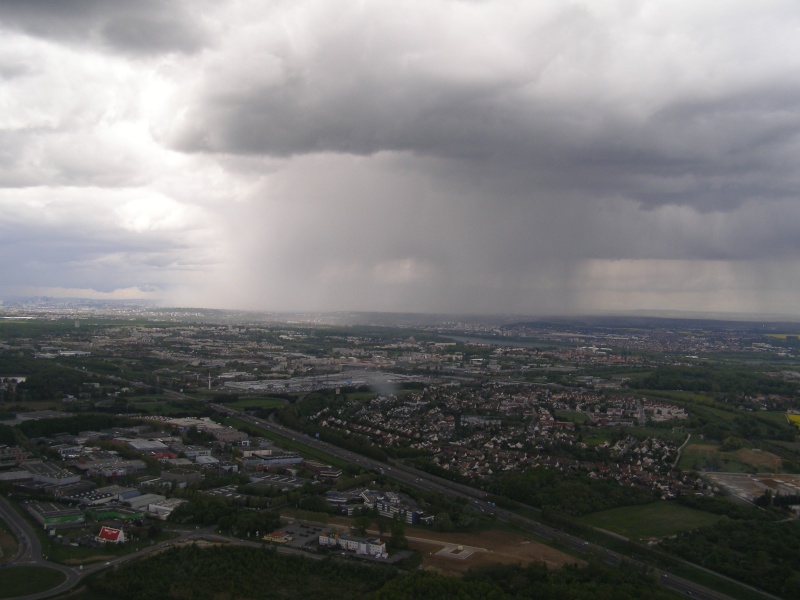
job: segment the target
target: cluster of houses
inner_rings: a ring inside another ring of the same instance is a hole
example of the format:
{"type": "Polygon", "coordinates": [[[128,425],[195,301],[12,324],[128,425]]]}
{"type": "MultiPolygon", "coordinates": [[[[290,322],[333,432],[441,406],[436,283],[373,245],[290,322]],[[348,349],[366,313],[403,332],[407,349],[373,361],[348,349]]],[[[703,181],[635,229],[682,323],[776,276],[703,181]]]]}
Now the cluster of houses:
{"type": "Polygon", "coordinates": [[[437,466],[465,477],[486,479],[505,471],[521,471],[527,468],[541,466],[563,470],[579,468],[595,477],[613,478],[625,484],[643,484],[658,488],[670,487],[672,478],[669,474],[677,449],[674,444],[661,440],[625,441],[628,446],[636,446],[636,452],[605,446],[589,446],[582,440],[588,431],[611,427],[617,428],[652,421],[673,420],[677,423],[689,417],[684,409],[667,403],[646,401],[624,396],[606,396],[594,390],[555,390],[510,384],[491,383],[477,389],[449,386],[429,387],[404,399],[393,396],[381,396],[368,400],[352,399],[325,407],[309,418],[321,427],[367,436],[375,445],[425,450],[437,466]],[[614,462],[606,464],[609,453],[614,462]]]}

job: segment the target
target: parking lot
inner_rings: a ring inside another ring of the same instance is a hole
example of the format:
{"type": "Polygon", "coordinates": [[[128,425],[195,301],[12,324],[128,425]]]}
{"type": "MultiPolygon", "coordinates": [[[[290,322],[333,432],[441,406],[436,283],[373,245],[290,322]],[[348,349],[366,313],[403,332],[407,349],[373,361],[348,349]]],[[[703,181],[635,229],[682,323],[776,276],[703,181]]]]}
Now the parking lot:
{"type": "Polygon", "coordinates": [[[295,522],[282,526],[281,530],[293,539],[284,545],[291,547],[298,548],[308,547],[311,548],[316,548],[318,540],[320,534],[330,530],[330,527],[319,524],[308,524],[295,521],[295,522]]]}

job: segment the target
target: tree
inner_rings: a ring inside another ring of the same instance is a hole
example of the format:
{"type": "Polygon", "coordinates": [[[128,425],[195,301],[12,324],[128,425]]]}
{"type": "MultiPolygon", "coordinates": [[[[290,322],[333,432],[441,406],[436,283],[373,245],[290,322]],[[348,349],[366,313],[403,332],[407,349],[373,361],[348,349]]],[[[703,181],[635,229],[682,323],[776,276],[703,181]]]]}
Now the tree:
{"type": "Polygon", "coordinates": [[[366,535],[366,531],[372,523],[372,519],[367,516],[360,516],[355,519],[353,529],[361,536],[366,535]]]}
{"type": "Polygon", "coordinates": [[[408,549],[408,541],[404,532],[404,521],[397,520],[393,522],[391,529],[391,538],[389,544],[393,549],[397,550],[408,549]]]}
{"type": "Polygon", "coordinates": [[[453,530],[453,524],[449,514],[446,512],[436,514],[434,522],[434,530],[442,532],[449,532],[453,530]]]}
{"type": "Polygon", "coordinates": [[[160,523],[156,522],[149,527],[148,534],[149,538],[157,538],[162,533],[163,529],[160,523]]]}

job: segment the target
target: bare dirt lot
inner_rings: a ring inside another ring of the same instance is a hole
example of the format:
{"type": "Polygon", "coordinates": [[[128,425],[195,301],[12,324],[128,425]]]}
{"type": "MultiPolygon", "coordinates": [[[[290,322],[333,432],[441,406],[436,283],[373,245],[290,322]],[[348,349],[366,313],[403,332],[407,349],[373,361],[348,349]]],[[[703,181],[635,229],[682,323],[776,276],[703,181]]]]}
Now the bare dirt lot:
{"type": "Polygon", "coordinates": [[[513,533],[501,531],[486,531],[475,534],[444,534],[415,530],[407,530],[406,534],[411,548],[420,550],[423,554],[423,567],[445,573],[459,574],[473,568],[499,563],[518,563],[525,565],[534,562],[544,562],[549,568],[557,568],[569,563],[585,564],[581,560],[545,545],[513,533]]]}
{"type": "Polygon", "coordinates": [[[774,468],[775,466],[780,464],[780,458],[776,455],[768,452],[755,449],[743,448],[732,453],[741,461],[754,466],[764,468],[774,468]]]}
{"type": "Polygon", "coordinates": [[[704,452],[706,453],[717,452],[719,449],[719,445],[709,444],[688,444],[685,449],[688,451],[704,452]]]}
{"type": "MultiPolygon", "coordinates": [[[[462,574],[470,569],[498,563],[518,563],[525,565],[534,562],[543,562],[550,568],[558,568],[566,564],[586,564],[584,561],[517,533],[496,530],[473,533],[438,533],[427,528],[409,527],[404,531],[411,548],[422,552],[423,557],[422,568],[430,569],[449,574],[462,574]]],[[[327,525],[319,525],[323,530],[337,529],[348,531],[352,520],[341,517],[332,517],[327,525]]],[[[378,536],[378,530],[367,530],[369,536],[378,536]]],[[[383,539],[388,540],[389,535],[382,535],[383,539]]]]}

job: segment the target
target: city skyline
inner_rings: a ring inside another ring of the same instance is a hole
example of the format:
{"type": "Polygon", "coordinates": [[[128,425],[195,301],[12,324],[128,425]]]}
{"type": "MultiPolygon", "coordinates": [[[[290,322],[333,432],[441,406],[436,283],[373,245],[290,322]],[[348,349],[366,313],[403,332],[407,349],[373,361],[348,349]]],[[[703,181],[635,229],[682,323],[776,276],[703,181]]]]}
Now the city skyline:
{"type": "Polygon", "coordinates": [[[155,300],[165,305],[272,311],[381,311],[452,313],[572,314],[683,311],[696,313],[800,316],[800,248],[797,168],[800,91],[797,85],[800,7],[792,2],[554,2],[368,2],[339,6],[324,2],[156,2],[0,0],[0,103],[0,245],[0,295],[155,300]]]}

